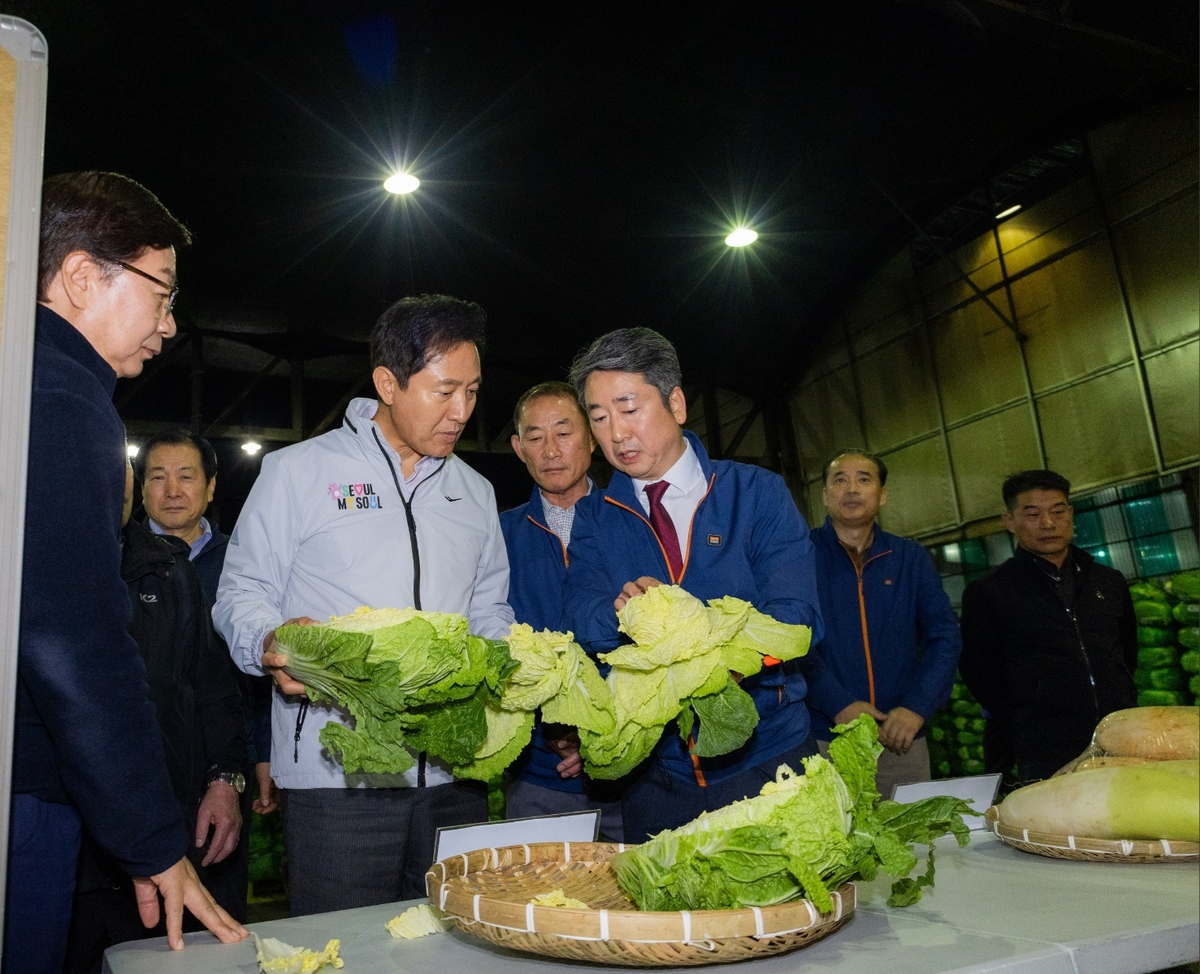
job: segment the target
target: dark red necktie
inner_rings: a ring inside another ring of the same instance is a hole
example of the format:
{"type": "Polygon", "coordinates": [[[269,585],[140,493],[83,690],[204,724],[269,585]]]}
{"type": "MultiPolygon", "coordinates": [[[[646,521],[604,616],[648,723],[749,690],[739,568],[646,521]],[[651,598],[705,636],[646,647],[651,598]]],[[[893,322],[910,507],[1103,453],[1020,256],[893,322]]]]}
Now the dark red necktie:
{"type": "Polygon", "coordinates": [[[649,520],[666,554],[673,582],[677,581],[682,574],[683,560],[675,527],[662,502],[662,496],[669,486],[668,481],[660,481],[647,485],[643,488],[649,500],[649,520]]]}

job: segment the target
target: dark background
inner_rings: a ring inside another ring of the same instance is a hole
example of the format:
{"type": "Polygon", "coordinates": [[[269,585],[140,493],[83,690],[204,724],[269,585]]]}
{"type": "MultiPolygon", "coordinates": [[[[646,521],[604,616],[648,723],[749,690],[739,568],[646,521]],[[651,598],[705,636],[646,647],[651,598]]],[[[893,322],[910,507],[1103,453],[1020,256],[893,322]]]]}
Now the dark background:
{"type": "MultiPolygon", "coordinates": [[[[687,379],[756,396],[783,396],[807,366],[808,353],[857,284],[922,226],[945,247],[980,231],[1008,195],[1046,193],[1078,163],[1082,134],[1101,122],[1196,89],[1197,3],[840,0],[836,3],[731,2],[607,4],[436,2],[3,2],[0,11],[29,19],[45,34],[50,50],[45,172],[109,168],[143,181],[194,231],[195,243],[180,259],[179,329],[206,336],[202,419],[214,420],[271,355],[304,362],[306,436],[366,371],[363,342],[380,312],[401,295],[438,290],[481,302],[491,318],[478,428],[498,444],[516,396],[535,381],[562,377],[574,353],[603,330],[632,324],[654,326],[678,344],[687,379]],[[423,186],[411,197],[390,197],[380,183],[399,164],[419,175],[423,186]],[[722,239],[742,221],[760,231],[757,244],[735,252],[722,239]]],[[[189,387],[185,353],[178,364],[117,397],[126,420],[189,422],[189,387]]],[[[288,383],[284,372],[267,380],[224,421],[250,427],[292,425],[288,383]]],[[[258,467],[230,438],[221,448],[225,527],[258,467]]],[[[503,507],[528,492],[515,458],[499,451],[466,457],[496,482],[503,507]]]]}

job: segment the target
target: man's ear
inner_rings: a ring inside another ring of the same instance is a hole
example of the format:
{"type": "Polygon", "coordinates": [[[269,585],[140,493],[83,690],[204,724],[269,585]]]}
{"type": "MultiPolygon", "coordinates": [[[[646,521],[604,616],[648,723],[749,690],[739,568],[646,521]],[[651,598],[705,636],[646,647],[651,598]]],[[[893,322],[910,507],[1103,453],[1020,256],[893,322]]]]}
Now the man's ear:
{"type": "Polygon", "coordinates": [[[216,474],[208,481],[206,503],[212,503],[215,494],[216,482],[216,474]]]}
{"type": "Polygon", "coordinates": [[[1002,514],[1002,521],[1006,529],[1011,533],[1015,535],[1015,519],[1012,512],[1005,510],[1002,514]]]}
{"type": "Polygon", "coordinates": [[[103,275],[100,267],[92,256],[84,251],[77,250],[69,253],[64,259],[52,287],[57,283],[65,298],[73,308],[84,310],[94,295],[103,275]]]}
{"type": "Polygon", "coordinates": [[[883,486],[880,491],[879,502],[879,506],[882,508],[887,502],[888,496],[887,487],[883,486]]]}
{"type": "Polygon", "coordinates": [[[386,405],[392,406],[398,389],[398,384],[392,372],[384,366],[378,366],[373,370],[372,377],[375,388],[380,400],[386,405]]]}
{"type": "Polygon", "coordinates": [[[510,439],[511,446],[518,458],[524,463],[527,462],[521,445],[519,435],[513,434],[510,439]]]}
{"type": "Polygon", "coordinates": [[[672,389],[668,399],[670,410],[677,423],[681,426],[685,424],[687,417],[686,398],[681,388],[677,386],[672,389]]]}

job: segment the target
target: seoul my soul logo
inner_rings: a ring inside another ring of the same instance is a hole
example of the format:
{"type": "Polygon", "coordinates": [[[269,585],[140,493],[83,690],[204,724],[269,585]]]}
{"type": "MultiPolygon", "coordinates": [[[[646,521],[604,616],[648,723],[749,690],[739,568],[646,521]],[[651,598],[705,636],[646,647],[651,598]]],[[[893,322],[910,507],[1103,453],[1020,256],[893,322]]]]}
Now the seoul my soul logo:
{"type": "Polygon", "coordinates": [[[359,484],[329,484],[328,489],[329,494],[335,500],[339,510],[353,510],[382,509],[382,505],[379,497],[375,492],[372,484],[357,483],[359,484]]]}

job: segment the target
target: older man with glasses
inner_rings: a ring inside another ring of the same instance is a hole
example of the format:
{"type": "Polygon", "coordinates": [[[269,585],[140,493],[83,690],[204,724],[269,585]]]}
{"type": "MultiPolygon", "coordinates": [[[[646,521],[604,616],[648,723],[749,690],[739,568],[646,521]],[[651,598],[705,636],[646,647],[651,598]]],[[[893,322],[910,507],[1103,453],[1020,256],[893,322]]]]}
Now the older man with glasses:
{"type": "Polygon", "coordinates": [[[132,611],[121,573],[120,538],[126,468],[124,427],[110,400],[118,378],[136,377],[175,332],[176,248],[190,243],[189,233],[144,186],[117,174],[92,172],[54,176],[43,184],[36,337],[28,462],[28,493],[23,560],[9,866],[3,956],[6,972],[62,970],[82,823],[133,878],[143,923],[154,926],[164,898],[169,943],[182,949],[181,916],[185,905],[224,941],[241,940],[248,933],[214,904],[185,855],[190,840],[166,769],[161,738],[138,649],[126,631],[132,611]]]}

